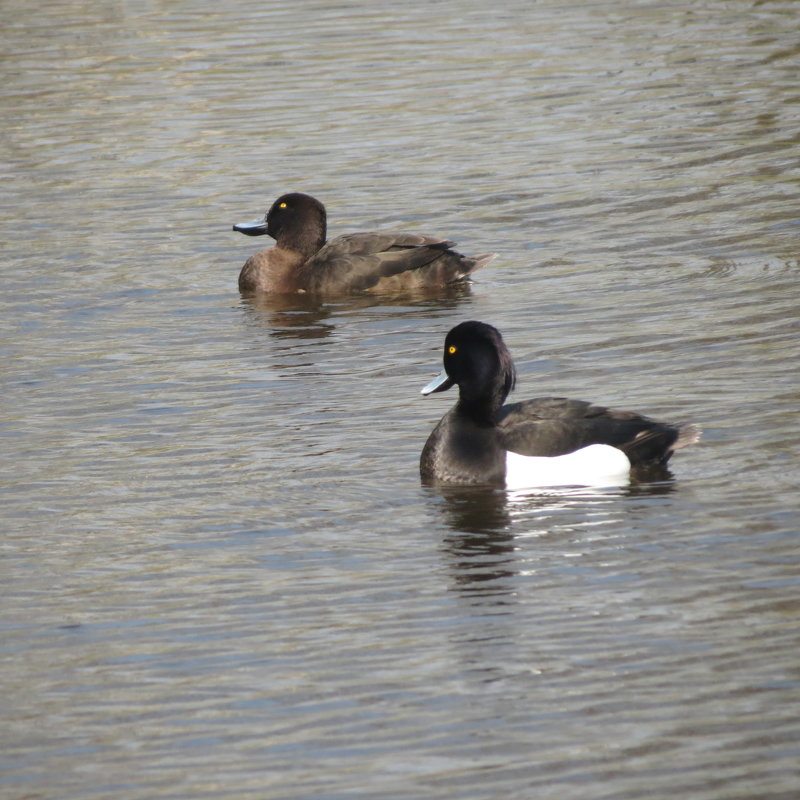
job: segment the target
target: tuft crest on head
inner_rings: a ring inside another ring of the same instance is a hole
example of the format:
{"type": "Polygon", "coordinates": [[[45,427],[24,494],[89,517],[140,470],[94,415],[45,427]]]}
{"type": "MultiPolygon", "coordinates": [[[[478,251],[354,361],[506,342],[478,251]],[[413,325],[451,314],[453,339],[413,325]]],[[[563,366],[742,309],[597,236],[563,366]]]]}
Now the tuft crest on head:
{"type": "Polygon", "coordinates": [[[445,342],[445,351],[444,362],[446,368],[457,359],[464,358],[475,370],[483,365],[489,366],[493,373],[500,378],[497,385],[501,392],[503,400],[514,389],[516,381],[516,370],[510,353],[499,331],[491,325],[478,321],[466,321],[454,327],[447,335],[445,342]]]}

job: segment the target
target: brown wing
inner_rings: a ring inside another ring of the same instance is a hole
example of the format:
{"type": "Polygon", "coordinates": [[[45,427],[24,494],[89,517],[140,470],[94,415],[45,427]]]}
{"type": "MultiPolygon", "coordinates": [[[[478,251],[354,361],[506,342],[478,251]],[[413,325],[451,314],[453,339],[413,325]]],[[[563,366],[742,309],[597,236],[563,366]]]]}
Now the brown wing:
{"type": "Polygon", "coordinates": [[[451,249],[455,242],[431,235],[396,232],[382,232],[377,233],[357,233],[340,236],[326,244],[317,254],[304,265],[305,281],[311,291],[327,292],[338,291],[358,291],[371,288],[383,278],[394,276],[407,271],[416,271],[430,266],[443,259],[454,281],[476,267],[469,265],[475,260],[465,258],[451,249]]]}

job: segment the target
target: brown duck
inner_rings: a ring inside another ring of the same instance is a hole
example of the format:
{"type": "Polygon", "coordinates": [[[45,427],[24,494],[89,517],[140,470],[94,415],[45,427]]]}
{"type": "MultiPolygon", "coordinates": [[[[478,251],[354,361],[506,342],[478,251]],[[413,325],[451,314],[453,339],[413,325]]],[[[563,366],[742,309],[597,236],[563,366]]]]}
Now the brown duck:
{"type": "Polygon", "coordinates": [[[436,236],[398,232],[354,233],[340,236],[326,243],[326,211],[323,204],[306,193],[289,193],[281,196],[273,204],[262,221],[234,225],[233,230],[253,236],[268,234],[277,241],[276,246],[256,253],[246,261],[239,275],[239,291],[244,292],[339,294],[359,292],[395,292],[436,288],[467,281],[471,273],[491,261],[496,254],[484,254],[468,258],[453,250],[454,242],[436,236]]]}

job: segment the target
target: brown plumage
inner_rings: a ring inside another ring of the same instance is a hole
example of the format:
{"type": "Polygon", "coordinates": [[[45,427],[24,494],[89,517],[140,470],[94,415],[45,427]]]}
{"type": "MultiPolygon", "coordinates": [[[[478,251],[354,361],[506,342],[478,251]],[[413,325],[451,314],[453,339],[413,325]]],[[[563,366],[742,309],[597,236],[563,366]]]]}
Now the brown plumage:
{"type": "Polygon", "coordinates": [[[326,243],[326,212],[322,203],[307,194],[289,193],[275,201],[262,222],[232,226],[234,230],[250,235],[268,234],[276,240],[276,246],[257,253],[246,261],[239,275],[240,292],[339,294],[367,291],[376,292],[395,292],[442,287],[467,280],[470,274],[493,259],[495,254],[466,257],[453,250],[454,242],[432,235],[396,232],[356,233],[340,236],[326,243]]]}

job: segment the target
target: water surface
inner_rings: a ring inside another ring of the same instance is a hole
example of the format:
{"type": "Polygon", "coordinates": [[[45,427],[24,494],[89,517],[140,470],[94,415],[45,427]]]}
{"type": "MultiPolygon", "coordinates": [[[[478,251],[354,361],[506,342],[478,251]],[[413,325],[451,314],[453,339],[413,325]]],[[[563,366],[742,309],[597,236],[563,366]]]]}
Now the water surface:
{"type": "Polygon", "coordinates": [[[793,2],[641,3],[413,2],[391,9],[359,3],[92,3],[11,2],[3,4],[2,252],[0,467],[3,656],[0,793],[10,798],[490,798],[763,800],[795,797],[800,780],[797,535],[798,279],[798,15],[793,2]],[[473,317],[503,330],[519,369],[517,398],[567,394],[704,426],[704,441],[673,459],[674,481],[603,491],[552,491],[531,495],[421,488],[416,461],[429,430],[454,400],[452,393],[421,398],[418,391],[439,368],[442,337],[452,325],[473,317]],[[307,190],[327,203],[331,233],[393,227],[448,235],[467,253],[499,252],[470,290],[450,297],[360,298],[325,303],[243,298],[235,291],[238,268],[260,242],[230,231],[287,190],[307,190]]]}

